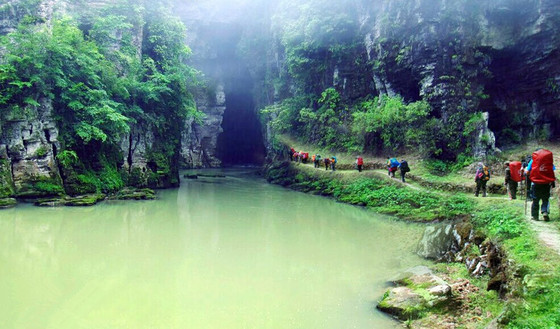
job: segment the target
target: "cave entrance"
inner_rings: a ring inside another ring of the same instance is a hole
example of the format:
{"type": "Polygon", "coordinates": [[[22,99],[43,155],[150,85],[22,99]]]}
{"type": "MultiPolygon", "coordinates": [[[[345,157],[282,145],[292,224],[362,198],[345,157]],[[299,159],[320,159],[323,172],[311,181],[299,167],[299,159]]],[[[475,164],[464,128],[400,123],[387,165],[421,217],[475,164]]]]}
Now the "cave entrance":
{"type": "Polygon", "coordinates": [[[252,82],[249,77],[249,71],[243,74],[226,84],[225,92],[226,96],[226,109],[224,113],[222,124],[223,131],[218,138],[217,151],[217,155],[224,166],[245,165],[263,165],[266,154],[266,149],[263,141],[262,128],[256,112],[251,90],[252,90],[252,82]]]}

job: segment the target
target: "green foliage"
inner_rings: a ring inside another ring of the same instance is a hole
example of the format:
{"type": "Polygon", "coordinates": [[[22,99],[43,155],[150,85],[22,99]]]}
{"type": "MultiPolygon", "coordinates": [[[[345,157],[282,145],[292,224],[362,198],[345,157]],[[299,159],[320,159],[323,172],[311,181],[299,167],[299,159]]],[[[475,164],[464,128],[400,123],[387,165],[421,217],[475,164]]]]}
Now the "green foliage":
{"type": "Polygon", "coordinates": [[[288,99],[281,103],[266,107],[260,114],[270,123],[273,133],[295,133],[302,140],[332,149],[344,149],[357,152],[374,151],[385,148],[390,150],[413,149],[425,152],[435,152],[436,146],[432,136],[437,127],[437,123],[435,119],[429,117],[431,110],[430,106],[424,101],[405,104],[402,98],[385,96],[361,102],[357,107],[349,107],[342,102],[340,93],[334,88],[326,88],[316,100],[312,101],[305,97],[288,99]]]}
{"type": "Polygon", "coordinates": [[[56,196],[64,194],[64,190],[59,180],[55,178],[44,176],[39,177],[32,177],[19,188],[16,192],[18,197],[29,197],[52,196],[56,196]]]}
{"type": "Polygon", "coordinates": [[[83,34],[70,19],[54,20],[52,32],[40,25],[23,25],[2,42],[7,48],[6,60],[0,69],[0,92],[3,96],[0,100],[0,104],[6,104],[11,109],[21,113],[25,108],[39,105],[38,98],[47,97],[52,99],[56,114],[63,123],[65,138],[69,145],[80,143],[88,144],[92,139],[104,141],[109,137],[116,139],[123,133],[128,131],[127,118],[119,112],[120,104],[112,101],[104,78],[106,73],[112,70],[110,63],[103,58],[94,43],[85,40],[83,34]]]}
{"type": "Polygon", "coordinates": [[[434,151],[435,146],[432,133],[435,128],[436,124],[434,120],[429,118],[431,109],[427,102],[423,101],[405,104],[401,97],[390,97],[385,95],[368,101],[365,101],[359,106],[359,110],[353,113],[354,124],[352,129],[354,133],[364,138],[364,144],[376,148],[382,146],[391,150],[396,150],[404,148],[415,149],[420,149],[426,152],[434,151]]]}
{"type": "MultiPolygon", "coordinates": [[[[118,148],[123,136],[131,131],[131,126],[139,125],[144,130],[152,130],[155,147],[169,163],[164,170],[169,176],[166,181],[177,180],[177,156],[184,119],[201,117],[195,106],[192,90],[199,87],[199,73],[184,63],[191,51],[186,46],[185,25],[171,13],[170,8],[162,3],[148,7],[126,0],[121,0],[99,7],[80,11],[80,23],[69,17],[53,20],[51,28],[35,20],[27,20],[13,33],[0,39],[0,48],[6,50],[0,68],[0,125],[7,120],[24,120],[34,115],[45,99],[53,105],[53,113],[58,122],[62,149],[57,158],[61,166],[68,171],[68,189],[74,193],[83,192],[112,191],[123,185],[117,169],[124,157],[113,156],[113,150],[118,148]],[[144,40],[136,40],[140,30],[144,30],[144,40]]],[[[162,161],[158,161],[157,171],[162,171],[162,161]]],[[[79,6],[86,6],[78,0],[72,2],[79,6]]]]}
{"type": "Polygon", "coordinates": [[[339,201],[361,206],[372,208],[379,212],[393,214],[409,219],[419,221],[430,221],[438,219],[449,219],[468,215],[474,210],[474,203],[468,198],[461,196],[443,197],[439,194],[408,189],[382,179],[362,178],[345,182],[338,178],[334,178],[330,175],[324,178],[323,171],[311,170],[305,170],[292,167],[289,163],[275,166],[266,170],[266,177],[271,182],[306,192],[311,192],[323,195],[332,196],[339,201]]]}
{"type": "Polygon", "coordinates": [[[124,182],[122,177],[117,168],[113,166],[105,161],[103,161],[101,170],[97,171],[86,169],[81,169],[67,171],[68,176],[65,181],[65,188],[67,193],[71,195],[78,195],[98,193],[110,193],[115,192],[124,187],[124,182]]]}
{"type": "Polygon", "coordinates": [[[490,235],[505,239],[509,239],[517,237],[521,235],[521,233],[527,230],[526,224],[523,220],[523,217],[520,217],[518,211],[507,205],[502,204],[498,206],[494,205],[482,211],[477,212],[473,217],[472,222],[479,227],[484,227],[490,235]]]}
{"type": "Polygon", "coordinates": [[[447,161],[436,159],[429,159],[424,162],[425,165],[431,174],[438,176],[444,176],[456,172],[473,163],[474,159],[471,155],[459,154],[456,161],[447,161]]]}
{"type": "MultiPolygon", "coordinates": [[[[315,0],[304,2],[289,0],[283,0],[279,6],[277,13],[273,18],[273,29],[279,34],[286,53],[286,66],[298,89],[306,93],[318,93],[322,90],[330,68],[330,63],[337,62],[351,54],[353,49],[357,47],[358,42],[354,39],[357,35],[358,23],[345,9],[350,8],[350,1],[343,1],[327,2],[315,0]]],[[[350,62],[354,59],[346,58],[350,62]]]]}
{"type": "Polygon", "coordinates": [[[35,183],[35,189],[38,191],[47,195],[60,195],[64,194],[64,189],[58,184],[53,183],[49,181],[39,181],[35,183]]]}
{"type": "Polygon", "coordinates": [[[49,150],[48,149],[46,146],[42,145],[36,150],[35,155],[36,156],[39,158],[42,158],[47,155],[49,150]]]}
{"type": "Polygon", "coordinates": [[[59,163],[60,164],[65,168],[71,168],[72,165],[76,164],[79,160],[79,159],[75,151],[69,150],[65,150],[61,152],[56,157],[59,163]]]}

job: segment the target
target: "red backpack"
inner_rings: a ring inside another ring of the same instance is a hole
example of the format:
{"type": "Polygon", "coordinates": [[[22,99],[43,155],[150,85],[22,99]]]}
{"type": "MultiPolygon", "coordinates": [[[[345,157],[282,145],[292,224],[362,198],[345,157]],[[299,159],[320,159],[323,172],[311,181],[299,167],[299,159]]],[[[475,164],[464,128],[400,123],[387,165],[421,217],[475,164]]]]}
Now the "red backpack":
{"type": "Polygon", "coordinates": [[[532,154],[532,161],[530,176],[531,181],[537,184],[546,184],[551,183],[555,181],[555,177],[553,169],[553,157],[552,152],[544,149],[536,151],[532,154]]]}
{"type": "Polygon", "coordinates": [[[514,162],[510,162],[509,167],[510,171],[511,179],[516,182],[520,182],[522,181],[521,170],[522,165],[521,162],[517,161],[512,161],[514,162]]]}
{"type": "Polygon", "coordinates": [[[363,158],[362,157],[358,157],[357,161],[357,165],[363,165],[363,158]]]}

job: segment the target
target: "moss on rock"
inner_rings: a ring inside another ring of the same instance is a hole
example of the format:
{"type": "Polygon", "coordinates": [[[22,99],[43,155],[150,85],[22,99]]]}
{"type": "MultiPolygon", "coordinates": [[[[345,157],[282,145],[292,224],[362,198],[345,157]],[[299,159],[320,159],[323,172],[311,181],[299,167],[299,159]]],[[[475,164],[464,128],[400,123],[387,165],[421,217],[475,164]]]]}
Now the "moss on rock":
{"type": "Polygon", "coordinates": [[[67,197],[65,200],[65,205],[68,206],[92,206],[105,199],[107,195],[103,194],[87,194],[89,195],[85,195],[74,197],[67,197]]]}
{"type": "Polygon", "coordinates": [[[126,188],[109,197],[109,199],[114,200],[152,200],[156,199],[155,191],[151,189],[147,188],[140,189],[132,188],[126,188]]]}
{"type": "Polygon", "coordinates": [[[15,190],[11,172],[10,167],[9,161],[6,159],[0,159],[0,198],[7,198],[12,196],[15,194],[15,190]]]}
{"type": "Polygon", "coordinates": [[[0,201],[0,209],[4,209],[13,207],[18,204],[17,203],[16,199],[10,198],[1,198],[0,201]]]}
{"type": "Polygon", "coordinates": [[[34,198],[54,196],[59,196],[64,195],[64,189],[61,180],[55,177],[35,177],[26,182],[20,187],[16,193],[17,198],[34,198]]]}

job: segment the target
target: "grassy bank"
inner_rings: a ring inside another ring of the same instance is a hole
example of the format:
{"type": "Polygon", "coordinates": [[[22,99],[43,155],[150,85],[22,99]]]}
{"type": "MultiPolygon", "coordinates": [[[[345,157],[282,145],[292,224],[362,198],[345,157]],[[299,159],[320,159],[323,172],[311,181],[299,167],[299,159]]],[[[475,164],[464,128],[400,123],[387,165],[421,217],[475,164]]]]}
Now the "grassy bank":
{"type": "Polygon", "coordinates": [[[461,312],[428,315],[443,318],[452,316],[461,327],[470,328],[485,327],[477,319],[489,317],[497,319],[501,327],[514,328],[560,328],[560,257],[554,252],[542,246],[525,217],[522,200],[510,201],[505,198],[475,198],[465,193],[453,193],[403,184],[376,171],[368,171],[360,173],[353,171],[327,171],[300,164],[284,162],[270,165],[266,171],[266,177],[271,182],[304,192],[332,197],[338,201],[366,207],[378,212],[395,215],[402,219],[423,222],[438,220],[442,221],[460,218],[470,221],[476,230],[501,247],[507,256],[503,263],[507,265],[507,289],[502,292],[502,299],[498,299],[498,295],[487,292],[488,278],[470,278],[466,271],[452,270],[454,274],[474,282],[478,289],[469,293],[468,299],[461,307],[461,312]]]}

